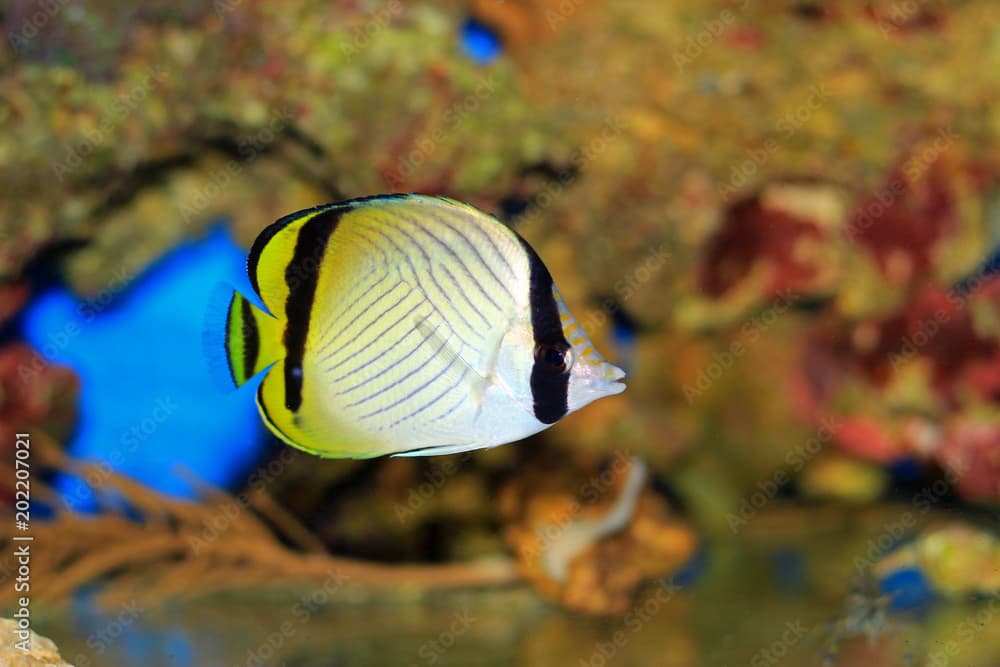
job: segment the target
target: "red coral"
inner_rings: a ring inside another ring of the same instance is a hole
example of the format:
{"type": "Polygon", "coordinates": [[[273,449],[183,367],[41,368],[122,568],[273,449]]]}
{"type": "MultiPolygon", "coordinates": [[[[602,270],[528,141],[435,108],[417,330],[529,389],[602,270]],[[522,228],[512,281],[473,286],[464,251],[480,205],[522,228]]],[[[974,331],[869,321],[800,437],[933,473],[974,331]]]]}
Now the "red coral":
{"type": "Polygon", "coordinates": [[[902,446],[902,442],[892,436],[884,426],[871,419],[859,417],[855,417],[845,420],[835,425],[832,434],[832,441],[844,451],[859,458],[884,464],[888,464],[906,457],[907,453],[902,446]]]}
{"type": "Polygon", "coordinates": [[[888,317],[876,320],[870,320],[847,326],[838,326],[828,319],[818,324],[806,338],[801,369],[804,382],[803,389],[812,400],[811,405],[825,401],[840,385],[846,376],[858,375],[866,382],[876,385],[883,385],[890,377],[893,370],[893,360],[900,351],[906,335],[906,317],[902,314],[895,314],[888,317]]]}
{"type": "MultiPolygon", "coordinates": [[[[888,381],[901,363],[919,358],[924,359],[930,364],[934,389],[946,400],[952,400],[957,389],[969,383],[977,388],[982,398],[994,398],[1000,390],[1000,370],[997,363],[1000,352],[1000,341],[983,337],[975,329],[967,301],[995,292],[1000,296],[1000,275],[983,282],[973,293],[967,296],[936,286],[923,289],[897,312],[881,318],[868,320],[846,327],[832,327],[829,320],[821,323],[807,338],[802,367],[806,390],[821,401],[833,391],[844,375],[860,375],[868,384],[881,385],[888,381]]],[[[1000,298],[994,311],[1000,314],[1000,298]]]]}
{"type": "Polygon", "coordinates": [[[825,233],[816,223],[796,217],[784,211],[765,207],[760,197],[756,196],[734,204],[727,212],[719,229],[709,243],[699,273],[699,287],[714,297],[719,297],[748,277],[758,262],[767,262],[774,272],[764,294],[771,297],[787,292],[801,293],[810,291],[822,271],[817,260],[800,251],[802,241],[825,241],[825,233]]]}
{"type": "Polygon", "coordinates": [[[984,405],[1000,402],[1000,338],[977,329],[974,311],[987,311],[983,319],[990,323],[1000,316],[1000,275],[979,280],[966,295],[935,286],[921,290],[894,315],[845,327],[832,326],[830,318],[822,323],[806,338],[796,399],[811,420],[833,422],[831,439],[842,450],[863,459],[885,463],[909,456],[932,459],[954,473],[957,490],[965,497],[979,500],[1000,498],[1000,421],[980,417],[984,405]],[[875,397],[905,364],[919,361],[930,370],[927,389],[938,397],[936,415],[901,414],[862,400],[866,413],[844,413],[834,407],[846,388],[860,389],[862,396],[875,397]]]}
{"type": "Polygon", "coordinates": [[[907,308],[904,316],[906,320],[906,335],[901,344],[898,354],[906,356],[918,355],[927,359],[932,365],[934,388],[940,393],[951,397],[953,387],[972,365],[988,360],[997,348],[997,342],[981,338],[975,331],[971,315],[962,297],[952,292],[936,286],[921,292],[907,308]]]}
{"type": "Polygon", "coordinates": [[[960,419],[949,427],[944,446],[937,452],[936,460],[955,477],[955,483],[960,493],[968,499],[982,501],[994,501],[1000,497],[1000,423],[993,422],[989,423],[970,419],[960,419]]]}
{"type": "Polygon", "coordinates": [[[959,223],[958,199],[948,180],[942,161],[935,157],[925,167],[919,155],[908,155],[891,170],[883,186],[877,191],[863,197],[850,217],[847,229],[848,238],[873,254],[883,276],[895,285],[909,285],[933,267],[934,251],[939,242],[956,231],[959,223]]]}
{"type": "Polygon", "coordinates": [[[1000,403],[1000,346],[997,346],[989,358],[972,362],[966,367],[964,375],[965,383],[986,400],[995,403],[1000,403]]]}

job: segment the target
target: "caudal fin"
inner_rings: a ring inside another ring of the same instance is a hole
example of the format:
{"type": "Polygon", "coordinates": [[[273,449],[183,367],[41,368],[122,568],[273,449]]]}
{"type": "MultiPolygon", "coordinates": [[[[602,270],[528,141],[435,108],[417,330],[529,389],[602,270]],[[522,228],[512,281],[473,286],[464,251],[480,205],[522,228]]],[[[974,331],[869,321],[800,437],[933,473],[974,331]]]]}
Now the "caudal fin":
{"type": "Polygon", "coordinates": [[[204,340],[210,371],[217,384],[228,391],[240,386],[278,361],[284,353],[281,337],[280,321],[259,308],[228,285],[219,285],[211,297],[207,314],[204,340]]]}

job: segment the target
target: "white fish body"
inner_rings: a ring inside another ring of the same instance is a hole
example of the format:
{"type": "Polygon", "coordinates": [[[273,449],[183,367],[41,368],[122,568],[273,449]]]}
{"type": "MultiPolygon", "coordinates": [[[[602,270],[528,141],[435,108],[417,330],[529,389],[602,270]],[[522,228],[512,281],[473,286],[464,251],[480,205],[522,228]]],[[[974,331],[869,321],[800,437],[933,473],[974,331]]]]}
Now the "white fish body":
{"type": "Polygon", "coordinates": [[[247,261],[251,281],[274,318],[232,297],[226,324],[226,346],[231,379],[238,385],[267,367],[271,368],[258,391],[258,404],[267,425],[287,443],[324,456],[366,457],[387,454],[411,455],[449,453],[494,446],[526,438],[593,400],[623,391],[622,371],[603,360],[569,313],[538,256],[516,233],[480,211],[452,200],[418,195],[374,197],[321,207],[289,215],[261,233],[247,261]]]}

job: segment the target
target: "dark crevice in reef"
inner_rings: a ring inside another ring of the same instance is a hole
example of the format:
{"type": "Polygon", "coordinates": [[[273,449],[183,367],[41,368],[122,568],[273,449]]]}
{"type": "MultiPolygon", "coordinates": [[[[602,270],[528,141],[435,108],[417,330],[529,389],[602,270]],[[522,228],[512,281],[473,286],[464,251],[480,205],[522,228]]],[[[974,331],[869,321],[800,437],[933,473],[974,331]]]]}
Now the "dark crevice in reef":
{"type": "Polygon", "coordinates": [[[523,166],[520,170],[518,184],[512,192],[499,200],[499,218],[509,225],[514,225],[520,217],[528,213],[538,205],[539,199],[545,191],[553,188],[560,189],[569,186],[580,175],[580,165],[575,162],[562,166],[546,160],[523,166]]]}
{"type": "MultiPolygon", "coordinates": [[[[128,172],[122,173],[108,171],[88,178],[82,185],[92,188],[109,188],[104,200],[91,212],[94,217],[102,217],[128,205],[143,189],[160,185],[173,170],[192,167],[209,153],[214,152],[243,164],[248,164],[259,157],[279,154],[285,145],[300,147],[313,159],[325,166],[327,153],[323,146],[293,125],[289,124],[274,131],[276,139],[262,142],[259,132],[245,135],[237,130],[235,124],[223,123],[209,132],[195,132],[189,139],[190,149],[176,154],[140,163],[128,172]]],[[[288,165],[297,175],[318,185],[333,199],[343,199],[344,195],[331,176],[324,175],[325,169],[308,169],[301,161],[288,157],[288,165]]]]}
{"type": "Polygon", "coordinates": [[[94,176],[87,180],[86,185],[96,188],[111,183],[108,193],[102,202],[91,212],[93,217],[102,217],[130,203],[139,192],[148,187],[160,184],[167,173],[175,169],[188,167],[196,163],[197,157],[195,153],[183,153],[140,163],[127,173],[116,175],[106,173],[94,176]]]}

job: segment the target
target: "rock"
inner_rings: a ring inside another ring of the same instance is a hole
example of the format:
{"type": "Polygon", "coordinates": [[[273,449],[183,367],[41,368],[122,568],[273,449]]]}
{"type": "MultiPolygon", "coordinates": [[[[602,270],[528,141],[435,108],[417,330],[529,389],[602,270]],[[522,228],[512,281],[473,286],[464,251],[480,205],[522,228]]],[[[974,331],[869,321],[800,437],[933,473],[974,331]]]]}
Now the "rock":
{"type": "Polygon", "coordinates": [[[28,630],[29,635],[26,640],[19,633],[17,620],[0,618],[0,665],[7,667],[74,667],[62,659],[56,646],[51,640],[28,630]]]}

